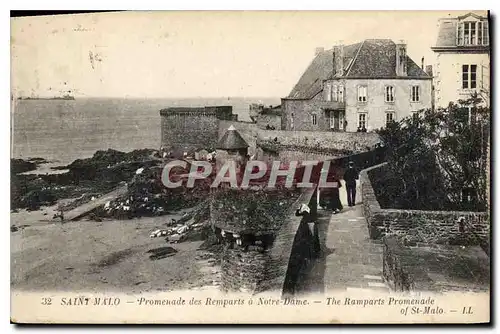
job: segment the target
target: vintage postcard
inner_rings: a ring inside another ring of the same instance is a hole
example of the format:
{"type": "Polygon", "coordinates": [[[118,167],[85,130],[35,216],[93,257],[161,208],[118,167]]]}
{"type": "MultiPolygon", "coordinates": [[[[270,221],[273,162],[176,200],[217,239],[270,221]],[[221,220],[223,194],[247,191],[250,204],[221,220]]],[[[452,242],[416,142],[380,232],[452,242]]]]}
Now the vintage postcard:
{"type": "Polygon", "coordinates": [[[11,17],[11,208],[10,215],[11,269],[11,322],[18,323],[210,324],[315,323],[319,324],[490,323],[490,47],[493,37],[487,10],[452,11],[148,11],[11,17]]]}

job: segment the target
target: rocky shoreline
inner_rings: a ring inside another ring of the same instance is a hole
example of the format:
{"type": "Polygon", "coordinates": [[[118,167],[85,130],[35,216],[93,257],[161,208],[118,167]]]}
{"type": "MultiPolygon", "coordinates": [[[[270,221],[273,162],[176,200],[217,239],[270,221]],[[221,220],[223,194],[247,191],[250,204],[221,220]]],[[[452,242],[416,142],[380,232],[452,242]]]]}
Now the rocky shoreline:
{"type": "Polygon", "coordinates": [[[23,173],[36,170],[39,165],[49,162],[42,158],[35,158],[26,160],[20,159],[11,159],[11,210],[25,209],[30,210],[38,210],[45,206],[51,206],[63,199],[81,199],[85,197],[92,198],[108,192],[123,182],[128,182],[133,176],[137,168],[158,165],[161,161],[153,157],[155,150],[147,149],[134,151],[127,153],[111,150],[97,151],[92,158],[84,159],[79,159],[66,166],[51,167],[55,170],[67,170],[66,172],[54,174],[38,174],[34,173],[28,174],[23,173]]]}
{"type": "MultiPolygon", "coordinates": [[[[54,281],[60,285],[75,288],[65,277],[69,275],[76,281],[81,280],[83,273],[94,280],[91,286],[110,286],[131,289],[135,291],[150,291],[158,289],[199,288],[218,287],[222,246],[210,224],[207,196],[209,189],[204,187],[168,189],[161,182],[162,167],[169,159],[161,159],[157,150],[145,149],[125,153],[113,150],[98,151],[90,158],[76,160],[65,166],[58,166],[53,170],[60,170],[61,174],[36,174],[38,165],[47,162],[42,159],[11,159],[11,232],[17,255],[25,264],[15,276],[16,286],[20,288],[30,288],[33,276],[38,278],[37,286],[53,287],[54,281]],[[98,207],[81,218],[85,223],[69,222],[59,225],[60,221],[51,216],[60,210],[67,212],[96,199],[125,184],[127,189],[125,194],[98,207]],[[46,279],[30,269],[39,257],[25,246],[27,238],[39,245],[37,249],[53,260],[46,262],[44,271],[52,279],[46,279]],[[72,254],[90,254],[99,260],[88,267],[72,257],[60,259],[61,247],[66,249],[64,243],[73,244],[72,254]],[[133,276],[122,274],[115,276],[115,272],[129,272],[130,263],[155,261],[161,261],[163,265],[143,265],[135,270],[133,276]],[[89,242],[83,242],[74,236],[84,230],[89,242]],[[53,267],[48,266],[52,262],[60,264],[53,267]],[[58,270],[62,266],[69,269],[65,271],[58,270]],[[161,233],[152,237],[154,231],[161,233]],[[190,263],[186,267],[180,263],[190,263]]],[[[181,175],[187,170],[178,170],[181,175]]]]}
{"type": "Polygon", "coordinates": [[[36,170],[41,164],[45,164],[51,162],[43,158],[30,158],[25,160],[23,159],[11,159],[11,174],[18,174],[36,170]]]}

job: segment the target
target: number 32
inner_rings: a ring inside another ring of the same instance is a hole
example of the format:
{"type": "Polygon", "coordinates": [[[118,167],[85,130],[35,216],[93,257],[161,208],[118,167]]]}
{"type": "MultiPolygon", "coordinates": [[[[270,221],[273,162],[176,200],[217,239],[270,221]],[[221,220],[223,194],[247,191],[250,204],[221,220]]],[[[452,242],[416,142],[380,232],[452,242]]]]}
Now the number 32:
{"type": "Polygon", "coordinates": [[[44,298],[46,297],[42,298],[42,300],[41,304],[44,305],[51,305],[52,303],[51,298],[44,298]]]}

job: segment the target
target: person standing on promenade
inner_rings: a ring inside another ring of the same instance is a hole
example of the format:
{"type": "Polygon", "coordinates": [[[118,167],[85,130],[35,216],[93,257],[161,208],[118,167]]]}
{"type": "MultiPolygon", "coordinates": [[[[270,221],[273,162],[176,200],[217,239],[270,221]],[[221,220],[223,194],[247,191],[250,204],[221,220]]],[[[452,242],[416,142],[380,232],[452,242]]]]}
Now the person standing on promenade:
{"type": "Polygon", "coordinates": [[[353,207],[351,206],[355,206],[356,190],[356,180],[360,179],[359,178],[359,174],[358,171],[354,167],[354,163],[353,161],[349,161],[349,166],[347,170],[345,171],[344,175],[344,179],[346,183],[347,194],[348,200],[348,206],[353,207]]]}

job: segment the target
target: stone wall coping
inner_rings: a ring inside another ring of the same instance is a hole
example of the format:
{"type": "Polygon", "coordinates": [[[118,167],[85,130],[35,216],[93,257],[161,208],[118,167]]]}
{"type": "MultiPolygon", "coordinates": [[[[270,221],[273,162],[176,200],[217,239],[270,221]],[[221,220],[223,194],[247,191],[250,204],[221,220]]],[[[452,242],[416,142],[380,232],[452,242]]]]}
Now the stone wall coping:
{"type": "Polygon", "coordinates": [[[448,211],[426,210],[398,209],[382,209],[376,197],[370,180],[368,176],[368,172],[374,169],[380,168],[388,164],[385,161],[384,163],[365,169],[360,172],[360,178],[362,182],[362,187],[367,187],[367,191],[371,194],[373,193],[373,196],[367,197],[363,192],[363,200],[368,206],[372,214],[376,213],[393,214],[402,214],[402,213],[419,215],[418,214],[451,216],[455,215],[460,216],[476,215],[487,216],[489,213],[485,211],[448,211]]]}
{"type": "Polygon", "coordinates": [[[319,146],[311,146],[299,145],[287,144],[275,143],[270,140],[266,140],[258,139],[257,142],[257,146],[261,148],[266,151],[276,152],[289,150],[292,151],[297,151],[307,153],[319,153],[342,154],[346,156],[350,155],[355,153],[345,149],[323,148],[319,146]]]}

